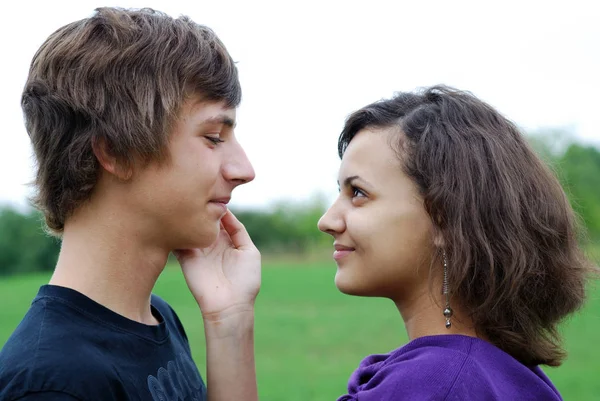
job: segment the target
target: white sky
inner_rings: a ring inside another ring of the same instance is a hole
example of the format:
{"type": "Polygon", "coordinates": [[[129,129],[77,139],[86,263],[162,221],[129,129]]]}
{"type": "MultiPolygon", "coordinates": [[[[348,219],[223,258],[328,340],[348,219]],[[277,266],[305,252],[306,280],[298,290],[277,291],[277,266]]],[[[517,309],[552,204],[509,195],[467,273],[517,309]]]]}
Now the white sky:
{"type": "Polygon", "coordinates": [[[5,4],[0,32],[2,59],[0,63],[0,122],[0,201],[24,206],[29,190],[26,184],[33,176],[31,150],[22,120],[20,97],[32,56],[48,35],[66,23],[89,16],[97,6],[151,7],[174,16],[185,14],[215,30],[238,63],[243,91],[243,101],[238,113],[238,136],[256,170],[257,178],[251,183],[235,190],[232,206],[266,206],[279,199],[303,200],[318,191],[331,199],[337,192],[337,138],[346,117],[353,110],[398,91],[443,83],[469,90],[494,106],[522,127],[529,130],[546,127],[570,127],[580,141],[600,145],[600,5],[595,1],[465,1],[278,1],[158,1],[58,1],[22,1],[5,4]]]}

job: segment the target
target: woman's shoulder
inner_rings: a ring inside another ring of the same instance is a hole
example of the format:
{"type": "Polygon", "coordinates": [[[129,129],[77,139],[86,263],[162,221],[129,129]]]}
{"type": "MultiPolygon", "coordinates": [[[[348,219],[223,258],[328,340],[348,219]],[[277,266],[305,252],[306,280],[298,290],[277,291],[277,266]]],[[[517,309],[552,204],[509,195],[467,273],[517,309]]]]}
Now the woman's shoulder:
{"type": "Polygon", "coordinates": [[[491,344],[478,338],[456,335],[437,335],[418,338],[388,354],[380,355],[372,355],[364,359],[350,379],[348,389],[350,394],[360,394],[362,399],[393,399],[394,395],[403,394],[409,399],[420,400],[455,400],[462,399],[517,400],[521,399],[544,400],[561,400],[556,390],[545,377],[540,377],[541,369],[526,367],[510,356],[491,344]]]}

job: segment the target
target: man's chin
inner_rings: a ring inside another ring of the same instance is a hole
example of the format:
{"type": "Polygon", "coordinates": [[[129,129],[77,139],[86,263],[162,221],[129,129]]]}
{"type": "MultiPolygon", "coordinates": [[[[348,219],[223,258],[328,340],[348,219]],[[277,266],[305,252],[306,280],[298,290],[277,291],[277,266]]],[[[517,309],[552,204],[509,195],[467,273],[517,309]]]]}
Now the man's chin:
{"type": "Polygon", "coordinates": [[[183,238],[184,242],[180,243],[178,249],[182,250],[193,249],[201,249],[209,247],[216,242],[220,231],[220,221],[216,221],[210,229],[206,229],[201,232],[198,231],[194,232],[190,232],[183,238]]]}

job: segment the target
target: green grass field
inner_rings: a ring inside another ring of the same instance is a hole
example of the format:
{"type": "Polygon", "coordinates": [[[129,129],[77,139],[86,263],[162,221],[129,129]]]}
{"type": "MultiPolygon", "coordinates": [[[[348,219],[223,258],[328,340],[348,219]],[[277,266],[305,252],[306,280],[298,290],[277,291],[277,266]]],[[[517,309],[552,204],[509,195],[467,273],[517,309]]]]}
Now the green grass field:
{"type": "MultiPolygon", "coordinates": [[[[339,294],[333,283],[334,263],[291,264],[266,264],[263,269],[263,283],[256,307],[256,344],[257,366],[260,400],[267,401],[334,400],[344,392],[348,377],[363,357],[371,353],[385,353],[405,343],[407,339],[399,314],[392,303],[383,299],[356,298],[339,294]]],[[[567,401],[590,401],[600,399],[600,294],[600,287],[592,291],[586,308],[563,325],[569,358],[561,367],[545,369],[567,401]]],[[[195,359],[204,375],[204,340],[202,322],[199,311],[185,284],[180,271],[171,266],[165,270],[158,283],[155,292],[168,300],[180,316],[190,339],[195,359]]],[[[39,286],[47,282],[49,275],[34,275],[0,279],[0,345],[5,342],[26,311],[39,286]]]]}

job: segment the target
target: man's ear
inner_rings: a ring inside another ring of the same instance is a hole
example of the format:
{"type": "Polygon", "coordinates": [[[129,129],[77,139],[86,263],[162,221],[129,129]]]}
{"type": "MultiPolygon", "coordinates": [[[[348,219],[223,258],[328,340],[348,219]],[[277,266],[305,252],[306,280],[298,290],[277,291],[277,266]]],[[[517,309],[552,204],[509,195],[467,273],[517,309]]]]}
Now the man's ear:
{"type": "Polygon", "coordinates": [[[95,156],[104,170],[118,179],[122,181],[130,180],[134,172],[127,162],[120,162],[113,154],[110,150],[110,147],[105,138],[95,138],[92,142],[92,148],[95,156]]]}

